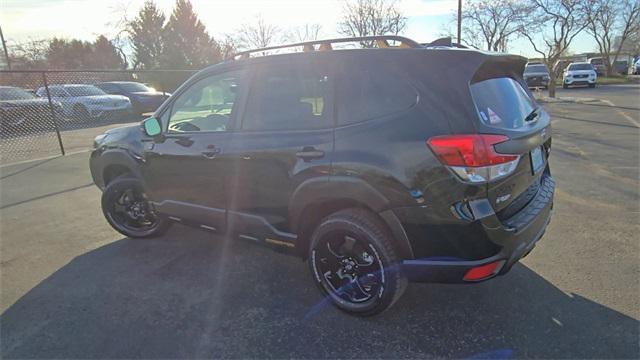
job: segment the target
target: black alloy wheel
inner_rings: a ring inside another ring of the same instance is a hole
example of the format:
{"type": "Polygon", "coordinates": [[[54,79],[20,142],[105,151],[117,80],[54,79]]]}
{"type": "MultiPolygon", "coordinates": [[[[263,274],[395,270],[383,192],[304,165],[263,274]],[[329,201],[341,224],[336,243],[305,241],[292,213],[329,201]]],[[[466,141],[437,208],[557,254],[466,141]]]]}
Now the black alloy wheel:
{"type": "Polygon", "coordinates": [[[386,227],[376,215],[364,209],[354,209],[340,210],[324,219],[312,234],[309,256],[309,262],[313,278],[324,295],[341,310],[358,315],[367,316],[379,313],[390,307],[404,291],[407,281],[400,270],[400,261],[396,253],[393,238],[386,227]]]}
{"type": "Polygon", "coordinates": [[[159,235],[165,232],[168,225],[167,221],[162,219],[155,214],[149,205],[148,200],[139,181],[131,178],[118,178],[108,185],[103,194],[102,199],[102,206],[103,212],[107,220],[114,229],[127,236],[135,238],[159,235]]]}

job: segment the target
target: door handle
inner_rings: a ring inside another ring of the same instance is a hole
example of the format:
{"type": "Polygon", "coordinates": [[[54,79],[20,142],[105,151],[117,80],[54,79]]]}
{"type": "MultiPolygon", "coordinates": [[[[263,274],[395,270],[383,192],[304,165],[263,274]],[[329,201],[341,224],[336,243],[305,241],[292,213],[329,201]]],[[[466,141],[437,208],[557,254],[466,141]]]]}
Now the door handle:
{"type": "Polygon", "coordinates": [[[213,159],[214,158],[219,154],[221,153],[221,149],[211,145],[207,147],[207,150],[202,152],[201,154],[205,157],[209,159],[213,159]]]}
{"type": "Polygon", "coordinates": [[[305,161],[309,161],[313,159],[323,158],[325,154],[323,150],[318,150],[313,147],[308,146],[303,148],[302,151],[297,152],[296,155],[297,157],[302,159],[305,161]]]}

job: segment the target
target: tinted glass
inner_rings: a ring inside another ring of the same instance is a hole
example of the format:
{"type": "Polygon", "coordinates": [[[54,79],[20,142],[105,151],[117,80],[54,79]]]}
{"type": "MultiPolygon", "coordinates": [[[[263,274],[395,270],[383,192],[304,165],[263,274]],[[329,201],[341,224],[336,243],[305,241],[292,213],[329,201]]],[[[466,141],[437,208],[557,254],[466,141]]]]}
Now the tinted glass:
{"type": "Polygon", "coordinates": [[[338,125],[349,124],[390,115],[408,109],[416,104],[418,96],[416,91],[411,85],[408,79],[397,69],[389,68],[381,69],[379,65],[375,66],[361,66],[355,64],[344,66],[338,77],[338,86],[336,98],[339,99],[338,114],[338,125]]]}
{"type": "Polygon", "coordinates": [[[208,77],[198,81],[176,99],[173,105],[168,127],[169,132],[225,131],[228,129],[233,112],[236,96],[245,72],[235,71],[208,77]]]}
{"type": "Polygon", "coordinates": [[[24,100],[36,98],[33,94],[18,88],[6,87],[4,88],[0,88],[0,100],[8,101],[9,100],[24,100]]]}
{"type": "Polygon", "coordinates": [[[529,65],[525,67],[525,73],[548,73],[548,71],[545,65],[529,65]]]}
{"type": "Polygon", "coordinates": [[[590,64],[573,64],[568,67],[568,70],[593,70],[593,66],[590,64]]]}
{"type": "Polygon", "coordinates": [[[479,114],[481,121],[486,125],[499,128],[512,129],[516,129],[524,126],[526,116],[536,107],[535,104],[520,84],[511,78],[496,78],[482,81],[471,85],[471,92],[479,114]]]}
{"type": "Polygon", "coordinates": [[[72,86],[64,87],[71,96],[92,96],[105,95],[106,93],[100,89],[96,87],[91,85],[86,85],[88,86],[72,86]]]}
{"type": "Polygon", "coordinates": [[[331,126],[331,111],[328,105],[329,74],[325,67],[321,66],[296,66],[288,64],[276,64],[262,67],[257,73],[253,82],[242,127],[246,130],[289,130],[326,128],[331,126]]]}

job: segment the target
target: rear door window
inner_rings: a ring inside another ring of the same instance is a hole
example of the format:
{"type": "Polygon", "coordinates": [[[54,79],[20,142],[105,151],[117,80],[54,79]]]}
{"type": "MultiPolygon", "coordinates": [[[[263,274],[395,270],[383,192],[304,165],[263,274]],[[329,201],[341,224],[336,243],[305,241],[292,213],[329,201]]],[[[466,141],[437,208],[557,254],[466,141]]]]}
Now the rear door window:
{"type": "Polygon", "coordinates": [[[483,124],[491,127],[507,129],[517,129],[523,127],[525,123],[525,119],[536,107],[535,103],[521,85],[515,80],[511,78],[494,78],[475,83],[470,86],[472,96],[478,111],[479,117],[483,124]]]}
{"type": "Polygon", "coordinates": [[[329,100],[330,88],[330,76],[327,65],[319,64],[307,64],[284,62],[283,63],[264,65],[257,70],[248,99],[242,126],[242,130],[299,130],[328,128],[332,126],[332,108],[329,100]]]}
{"type": "Polygon", "coordinates": [[[409,109],[417,103],[418,95],[415,89],[410,83],[409,79],[400,71],[391,66],[383,68],[379,66],[344,66],[338,77],[337,101],[339,101],[338,110],[338,125],[345,125],[387,116],[409,109]]]}

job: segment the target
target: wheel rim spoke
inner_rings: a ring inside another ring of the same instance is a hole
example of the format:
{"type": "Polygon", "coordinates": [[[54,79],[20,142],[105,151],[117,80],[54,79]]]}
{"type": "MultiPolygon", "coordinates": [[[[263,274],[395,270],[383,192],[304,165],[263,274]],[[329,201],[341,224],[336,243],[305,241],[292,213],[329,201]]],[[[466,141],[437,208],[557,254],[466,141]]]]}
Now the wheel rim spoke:
{"type": "Polygon", "coordinates": [[[316,255],[314,259],[314,263],[320,274],[325,288],[334,296],[353,303],[362,303],[372,299],[383,284],[379,274],[382,268],[378,255],[370,250],[370,244],[346,232],[339,235],[327,235],[327,239],[322,246],[316,248],[316,255]]]}

